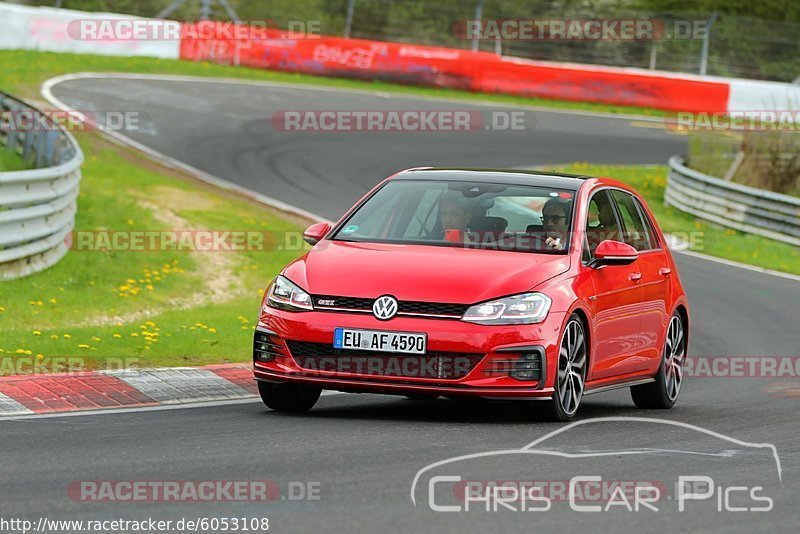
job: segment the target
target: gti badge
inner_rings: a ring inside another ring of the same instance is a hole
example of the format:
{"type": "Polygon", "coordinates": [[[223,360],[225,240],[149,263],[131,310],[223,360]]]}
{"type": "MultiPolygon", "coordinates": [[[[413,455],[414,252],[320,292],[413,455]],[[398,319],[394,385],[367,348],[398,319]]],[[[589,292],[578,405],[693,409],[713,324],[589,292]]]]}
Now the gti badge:
{"type": "Polygon", "coordinates": [[[386,295],[378,298],[373,305],[373,313],[376,318],[380,320],[388,320],[395,316],[398,310],[398,302],[394,297],[386,295]]]}

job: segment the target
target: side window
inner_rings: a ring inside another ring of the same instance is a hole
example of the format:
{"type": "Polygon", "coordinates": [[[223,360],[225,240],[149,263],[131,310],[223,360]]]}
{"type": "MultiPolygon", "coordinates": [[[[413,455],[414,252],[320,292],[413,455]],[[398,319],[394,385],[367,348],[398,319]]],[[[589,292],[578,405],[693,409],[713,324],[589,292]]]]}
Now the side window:
{"type": "Polygon", "coordinates": [[[588,206],[588,213],[584,254],[584,260],[593,258],[595,250],[600,243],[605,240],[619,240],[621,234],[619,226],[608,190],[601,190],[593,195],[588,206]]]}
{"type": "Polygon", "coordinates": [[[624,241],[639,251],[649,250],[654,248],[650,240],[643,221],[633,198],[630,194],[617,190],[612,190],[612,195],[616,203],[620,216],[622,220],[624,241]]]}
{"type": "Polygon", "coordinates": [[[641,217],[644,221],[648,239],[649,247],[651,249],[656,249],[661,248],[657,235],[654,224],[647,213],[639,200],[634,197],[634,201],[641,217]]]}

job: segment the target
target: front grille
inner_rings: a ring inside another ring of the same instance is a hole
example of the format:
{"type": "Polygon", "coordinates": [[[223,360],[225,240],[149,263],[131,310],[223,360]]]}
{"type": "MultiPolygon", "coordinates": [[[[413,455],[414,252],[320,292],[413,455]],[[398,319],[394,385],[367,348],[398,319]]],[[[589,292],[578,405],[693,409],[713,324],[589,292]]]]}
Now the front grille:
{"type": "Polygon", "coordinates": [[[459,379],[465,377],[483,358],[483,354],[432,351],[424,355],[418,355],[388,352],[383,353],[346,349],[334,349],[330,344],[295,341],[287,341],[290,353],[300,367],[309,370],[352,373],[365,375],[419,378],[459,379]]]}
{"type": "Polygon", "coordinates": [[[329,307],[344,308],[360,310],[371,310],[375,299],[351,297],[333,296],[314,296],[313,299],[314,306],[322,308],[329,307]],[[326,304],[325,301],[332,301],[334,304],[326,304]]]}
{"type": "Polygon", "coordinates": [[[456,316],[460,318],[469,307],[469,305],[436,303],[430,302],[406,301],[399,301],[398,313],[415,313],[429,315],[447,315],[456,316]]]}
{"type": "MultiPolygon", "coordinates": [[[[469,305],[418,301],[398,301],[398,315],[413,314],[432,316],[446,316],[450,318],[460,318],[469,307],[469,305]]],[[[342,311],[334,308],[371,312],[375,299],[367,298],[315,295],[313,301],[315,308],[322,310],[328,308],[332,311],[342,311]]]]}

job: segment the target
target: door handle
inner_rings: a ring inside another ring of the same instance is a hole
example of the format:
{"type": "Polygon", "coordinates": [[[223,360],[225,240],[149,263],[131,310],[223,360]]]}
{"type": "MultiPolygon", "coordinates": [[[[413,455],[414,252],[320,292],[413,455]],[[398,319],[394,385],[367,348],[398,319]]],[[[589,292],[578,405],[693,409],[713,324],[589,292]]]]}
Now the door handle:
{"type": "Polygon", "coordinates": [[[671,273],[671,269],[667,267],[664,267],[659,270],[659,274],[663,276],[669,276],[671,273]]]}
{"type": "Polygon", "coordinates": [[[642,274],[639,272],[634,272],[629,275],[629,280],[632,281],[637,282],[642,278],[642,274]]]}

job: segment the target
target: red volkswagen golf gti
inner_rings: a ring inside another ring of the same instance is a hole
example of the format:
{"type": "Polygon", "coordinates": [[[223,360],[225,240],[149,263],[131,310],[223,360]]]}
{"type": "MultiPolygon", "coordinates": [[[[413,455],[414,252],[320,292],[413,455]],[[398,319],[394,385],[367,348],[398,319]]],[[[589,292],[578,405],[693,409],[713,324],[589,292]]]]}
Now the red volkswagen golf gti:
{"type": "Polygon", "coordinates": [[[411,397],[483,398],[526,401],[531,413],[563,422],[574,417],[584,395],[629,386],[634,403],[642,408],[671,408],[681,389],[689,329],[689,308],[673,259],[648,207],[634,190],[612,179],[525,171],[418,168],[400,172],[377,185],[332,227],[326,223],[312,225],[303,235],[314,247],[283,270],[265,292],[254,341],[254,372],[264,403],[279,411],[306,411],[315,405],[323,389],[405,395],[411,397]]]}

